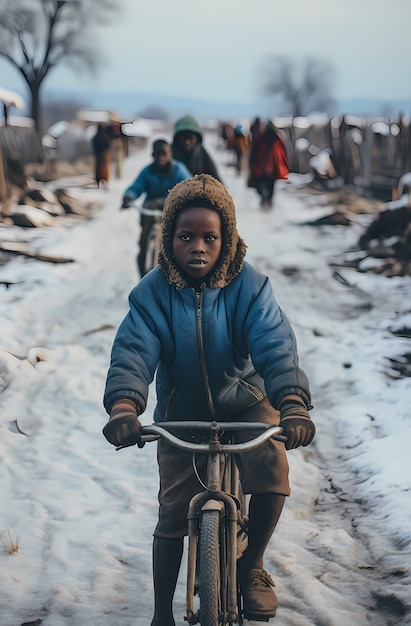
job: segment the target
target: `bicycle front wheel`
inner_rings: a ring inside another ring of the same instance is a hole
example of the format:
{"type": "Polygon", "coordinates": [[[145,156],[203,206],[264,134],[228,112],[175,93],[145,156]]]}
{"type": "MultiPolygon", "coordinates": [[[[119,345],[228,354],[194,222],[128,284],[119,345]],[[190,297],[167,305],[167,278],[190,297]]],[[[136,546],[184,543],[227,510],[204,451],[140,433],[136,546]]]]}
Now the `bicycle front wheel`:
{"type": "Polygon", "coordinates": [[[148,238],[146,246],[145,259],[144,258],[145,264],[145,273],[147,273],[154,268],[157,262],[158,255],[157,236],[157,232],[154,225],[153,226],[148,238]]]}
{"type": "Polygon", "coordinates": [[[200,622],[201,626],[218,626],[222,623],[220,619],[220,594],[221,590],[220,569],[220,556],[219,533],[220,515],[218,511],[209,510],[203,512],[201,526],[199,547],[200,571],[199,589],[200,603],[200,622]]]}

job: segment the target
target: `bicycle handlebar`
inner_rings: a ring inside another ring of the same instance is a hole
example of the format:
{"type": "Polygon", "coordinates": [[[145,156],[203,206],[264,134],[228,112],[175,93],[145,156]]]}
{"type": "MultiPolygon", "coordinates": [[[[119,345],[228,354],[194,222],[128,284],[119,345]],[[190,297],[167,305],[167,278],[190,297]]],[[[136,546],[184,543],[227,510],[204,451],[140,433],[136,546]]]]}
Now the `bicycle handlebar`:
{"type": "Polygon", "coordinates": [[[202,453],[208,453],[212,451],[219,453],[230,453],[245,452],[257,447],[269,439],[273,438],[279,441],[285,442],[287,438],[281,434],[284,430],[279,426],[274,426],[266,423],[258,422],[253,423],[247,422],[219,422],[186,421],[182,422],[163,422],[141,427],[142,441],[144,443],[157,440],[162,437],[177,448],[187,451],[202,453]],[[224,444],[217,439],[211,440],[207,443],[199,443],[187,442],[168,431],[173,429],[186,430],[200,430],[204,431],[209,430],[211,438],[213,432],[228,431],[249,431],[260,429],[265,431],[250,440],[245,442],[224,444]]]}
{"type": "Polygon", "coordinates": [[[124,201],[124,197],[120,209],[127,209],[133,207],[138,208],[141,214],[150,216],[158,218],[161,218],[163,214],[163,207],[165,198],[156,198],[151,200],[145,201],[147,200],[142,201],[141,197],[137,198],[131,198],[125,205],[124,201]]]}

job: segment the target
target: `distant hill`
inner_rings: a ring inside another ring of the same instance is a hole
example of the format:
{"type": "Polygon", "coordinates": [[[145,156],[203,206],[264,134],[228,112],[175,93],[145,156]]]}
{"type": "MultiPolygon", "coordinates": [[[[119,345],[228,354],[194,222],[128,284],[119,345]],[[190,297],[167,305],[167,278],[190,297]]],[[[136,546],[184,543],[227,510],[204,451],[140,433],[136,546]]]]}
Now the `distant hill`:
{"type": "Polygon", "coordinates": [[[115,110],[125,119],[132,118],[149,109],[161,109],[172,118],[187,114],[191,114],[202,118],[247,117],[258,115],[268,115],[269,108],[266,103],[252,103],[207,101],[191,98],[178,97],[166,95],[162,96],[136,92],[117,93],[91,92],[82,91],[74,92],[53,91],[49,90],[46,94],[47,99],[60,100],[66,98],[75,99],[83,103],[88,103],[91,108],[115,110]]]}
{"type": "MultiPolygon", "coordinates": [[[[150,109],[156,109],[163,110],[171,119],[186,114],[192,114],[201,119],[212,118],[224,119],[241,118],[251,118],[257,115],[268,117],[278,115],[283,112],[273,110],[273,106],[268,101],[230,102],[225,102],[213,100],[208,101],[192,98],[177,97],[166,95],[162,96],[137,92],[113,93],[78,91],[60,91],[47,90],[44,95],[49,99],[56,100],[76,100],[92,108],[105,109],[117,111],[125,119],[131,119],[150,109]]],[[[396,117],[401,113],[411,117],[411,99],[396,100],[350,99],[337,101],[335,115],[345,114],[363,116],[389,116],[396,117]]]]}

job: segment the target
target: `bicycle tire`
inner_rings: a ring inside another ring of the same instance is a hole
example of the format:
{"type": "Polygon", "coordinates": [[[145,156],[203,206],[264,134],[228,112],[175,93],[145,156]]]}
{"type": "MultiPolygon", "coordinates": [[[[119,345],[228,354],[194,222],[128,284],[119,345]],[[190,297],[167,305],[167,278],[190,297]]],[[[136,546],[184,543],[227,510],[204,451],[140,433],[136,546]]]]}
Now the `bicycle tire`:
{"type": "Polygon", "coordinates": [[[156,255],[157,247],[157,234],[156,230],[153,226],[147,240],[146,248],[144,262],[145,269],[145,273],[149,272],[155,266],[157,259],[157,253],[156,255]]]}
{"type": "Polygon", "coordinates": [[[218,511],[209,510],[203,512],[201,526],[199,548],[200,568],[199,587],[200,609],[199,613],[201,626],[218,626],[222,623],[220,620],[220,594],[221,590],[220,573],[220,556],[219,533],[220,515],[218,511]]]}

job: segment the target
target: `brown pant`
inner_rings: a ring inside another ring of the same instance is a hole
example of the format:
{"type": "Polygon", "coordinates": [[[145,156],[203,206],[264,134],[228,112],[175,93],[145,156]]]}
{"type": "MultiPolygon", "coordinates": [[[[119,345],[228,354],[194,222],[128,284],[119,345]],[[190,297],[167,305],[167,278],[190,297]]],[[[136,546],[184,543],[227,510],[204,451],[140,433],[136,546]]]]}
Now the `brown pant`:
{"type": "MultiPolygon", "coordinates": [[[[187,534],[187,514],[189,502],[194,495],[203,490],[193,470],[192,453],[180,450],[168,443],[163,438],[158,441],[157,458],[159,468],[160,486],[158,497],[159,503],[159,518],[153,536],[167,538],[178,538],[187,534]]],[[[241,483],[244,494],[263,493],[276,493],[288,496],[290,492],[288,477],[288,461],[283,443],[271,439],[255,449],[235,455],[240,474],[241,483]]],[[[279,425],[279,414],[265,399],[235,416],[235,421],[261,422],[279,425]]],[[[196,465],[201,478],[205,479],[207,460],[207,455],[196,455],[196,465]]],[[[254,436],[252,431],[236,434],[236,442],[246,441],[254,436]]]]}

